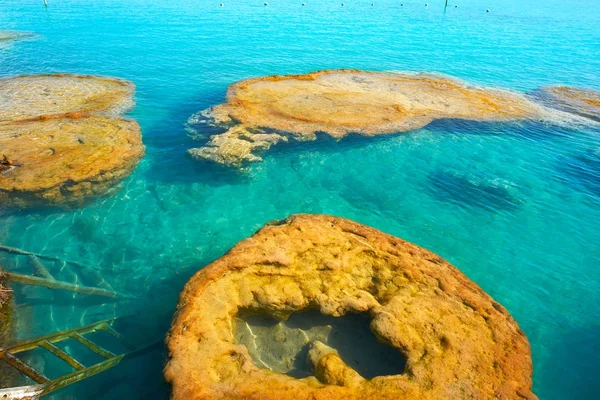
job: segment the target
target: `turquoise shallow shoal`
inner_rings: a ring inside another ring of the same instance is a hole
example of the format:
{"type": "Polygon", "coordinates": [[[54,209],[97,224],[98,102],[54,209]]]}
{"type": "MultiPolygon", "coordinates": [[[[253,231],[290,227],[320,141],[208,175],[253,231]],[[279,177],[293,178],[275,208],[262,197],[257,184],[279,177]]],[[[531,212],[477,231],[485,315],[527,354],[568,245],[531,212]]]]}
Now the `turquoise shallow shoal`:
{"type": "MultiPolygon", "coordinates": [[[[337,143],[331,140],[283,146],[270,152],[244,176],[188,159],[184,150],[197,145],[187,137],[183,124],[192,113],[223,101],[227,85],[237,80],[259,75],[300,73],[329,68],[437,72],[460,77],[472,83],[528,92],[545,85],[562,84],[600,89],[600,2],[596,0],[457,0],[444,10],[444,0],[404,0],[346,0],[344,7],[336,0],[271,0],[268,7],[255,0],[50,0],[46,10],[42,1],[0,0],[0,29],[36,31],[39,37],[0,46],[0,76],[60,72],[112,75],[129,79],[137,85],[136,108],[129,114],[140,122],[148,154],[117,194],[73,212],[46,211],[0,212],[0,243],[73,260],[95,267],[117,290],[138,296],[140,300],[124,305],[49,293],[44,289],[17,289],[19,338],[25,338],[119,314],[136,313],[144,327],[139,332],[161,338],[168,327],[181,287],[192,274],[268,221],[299,212],[328,213],[353,219],[419,244],[448,259],[510,311],[530,339],[534,365],[534,391],[543,399],[598,399],[600,391],[600,128],[546,125],[538,122],[497,124],[441,120],[413,133],[370,139],[351,137],[337,143]]],[[[54,396],[58,399],[166,398],[168,393],[160,378],[164,354],[158,350],[54,396]]],[[[0,263],[12,267],[13,259],[1,255],[0,263]]],[[[20,260],[13,268],[27,268],[20,260]]]]}

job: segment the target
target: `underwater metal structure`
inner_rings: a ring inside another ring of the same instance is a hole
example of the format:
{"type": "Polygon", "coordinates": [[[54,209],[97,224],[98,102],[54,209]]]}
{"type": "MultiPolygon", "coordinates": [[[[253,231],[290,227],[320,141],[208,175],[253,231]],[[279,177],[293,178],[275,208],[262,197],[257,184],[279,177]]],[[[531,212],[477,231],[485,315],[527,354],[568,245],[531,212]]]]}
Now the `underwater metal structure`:
{"type": "Polygon", "coordinates": [[[0,389],[0,399],[12,399],[33,400],[97,374],[115,366],[125,358],[132,358],[143,353],[161,342],[161,341],[137,349],[124,338],[112,326],[114,322],[125,317],[102,320],[88,325],[43,336],[30,340],[24,341],[4,349],[0,349],[0,359],[9,364],[12,368],[36,382],[34,385],[0,389]],[[43,348],[72,367],[74,371],[54,379],[50,379],[41,372],[18,358],[17,354],[38,348],[43,348]],[[74,339],[93,352],[105,359],[87,367],[82,363],[55,344],[69,339],[74,339]],[[117,354],[103,348],[84,335],[104,330],[119,340],[129,352],[117,354]]]}

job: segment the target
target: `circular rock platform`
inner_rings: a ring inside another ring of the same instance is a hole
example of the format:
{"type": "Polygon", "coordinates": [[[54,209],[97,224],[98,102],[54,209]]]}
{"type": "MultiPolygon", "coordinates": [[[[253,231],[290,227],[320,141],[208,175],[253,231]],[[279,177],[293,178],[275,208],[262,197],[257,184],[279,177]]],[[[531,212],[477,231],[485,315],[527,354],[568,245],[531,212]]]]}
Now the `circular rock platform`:
{"type": "Polygon", "coordinates": [[[117,116],[123,113],[133,105],[134,84],[118,79],[76,75],[37,75],[0,79],[0,204],[20,207],[54,205],[81,205],[86,199],[106,194],[112,190],[118,182],[130,174],[144,154],[139,125],[136,121],[117,116]]]}
{"type": "Polygon", "coordinates": [[[183,290],[167,341],[169,356],[164,378],[172,385],[172,399],[350,400],[387,399],[536,399],[532,391],[532,367],[528,340],[509,313],[454,267],[433,253],[400,239],[348,220],[324,215],[294,215],[286,220],[268,224],[251,237],[239,243],[223,257],[196,273],[183,290]],[[315,309],[324,315],[338,317],[361,313],[370,317],[370,329],[379,342],[387,345],[406,361],[403,373],[366,379],[344,361],[342,354],[321,341],[311,342],[305,362],[311,366],[314,376],[299,379],[256,366],[246,346],[236,341],[236,320],[244,313],[263,313],[284,321],[292,314],[315,309]]]}
{"type": "Polygon", "coordinates": [[[386,73],[355,70],[327,70],[302,75],[270,76],[240,81],[230,86],[227,93],[227,102],[193,116],[188,123],[192,131],[203,123],[228,128],[227,132],[212,137],[204,147],[189,150],[189,154],[195,158],[207,159],[221,164],[239,167],[245,162],[260,161],[260,153],[276,143],[292,138],[300,141],[315,140],[317,132],[321,132],[337,138],[353,133],[364,135],[377,135],[404,132],[423,127],[438,118],[456,118],[481,121],[499,121],[518,120],[540,115],[540,108],[522,95],[504,90],[475,87],[453,78],[429,74],[386,73]]]}

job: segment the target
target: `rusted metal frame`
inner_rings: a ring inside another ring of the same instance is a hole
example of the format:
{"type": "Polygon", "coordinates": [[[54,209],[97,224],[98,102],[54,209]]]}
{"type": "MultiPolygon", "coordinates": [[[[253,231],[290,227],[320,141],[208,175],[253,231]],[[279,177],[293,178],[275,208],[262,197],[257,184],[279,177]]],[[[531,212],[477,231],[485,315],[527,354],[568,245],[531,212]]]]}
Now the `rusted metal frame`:
{"type": "Polygon", "coordinates": [[[51,280],[55,280],[55,279],[45,266],[42,263],[38,257],[34,255],[29,255],[27,257],[32,265],[37,274],[46,279],[51,280]]]}
{"type": "Polygon", "coordinates": [[[122,360],[126,358],[133,358],[146,352],[155,347],[162,345],[164,341],[160,340],[149,345],[126,354],[119,355],[94,365],[72,373],[63,376],[46,383],[35,385],[14,388],[0,389],[0,398],[6,395],[10,398],[22,400],[36,400],[43,395],[48,394],[54,391],[70,385],[97,374],[115,366],[122,360]]]}
{"type": "Polygon", "coordinates": [[[105,358],[109,359],[117,356],[111,352],[104,349],[98,345],[83,336],[77,332],[75,332],[70,335],[70,337],[78,341],[92,351],[105,358]]]}
{"type": "Polygon", "coordinates": [[[44,336],[18,344],[6,349],[0,349],[0,358],[5,360],[16,369],[36,381],[37,385],[0,389],[0,399],[5,397],[22,400],[35,400],[42,396],[102,372],[116,365],[124,358],[133,358],[163,344],[162,340],[157,341],[138,349],[118,356],[102,348],[82,335],[102,330],[106,331],[127,344],[124,339],[111,325],[117,318],[112,318],[84,326],[44,336]],[[55,379],[51,380],[17,358],[13,353],[18,353],[38,347],[44,348],[76,369],[75,371],[55,379]],[[106,360],[89,367],[84,366],[65,352],[52,344],[71,338],[77,340],[92,351],[106,358],[106,360]]]}
{"type": "Polygon", "coordinates": [[[60,281],[33,276],[25,275],[9,272],[4,272],[5,276],[11,281],[17,283],[29,285],[46,287],[51,289],[66,290],[82,294],[104,296],[104,297],[115,298],[119,297],[119,294],[103,289],[78,285],[60,281]]]}
{"type": "Polygon", "coordinates": [[[0,251],[16,255],[27,256],[37,274],[44,278],[46,281],[34,278],[30,280],[28,275],[17,274],[19,281],[14,280],[19,283],[45,287],[53,289],[62,289],[84,294],[97,295],[114,298],[119,298],[134,299],[134,296],[120,294],[116,292],[108,282],[100,275],[96,269],[81,264],[73,261],[63,260],[57,257],[43,255],[0,244],[0,251]],[[76,266],[79,270],[79,274],[82,274],[82,278],[88,278],[92,277],[96,280],[95,287],[84,285],[78,285],[56,280],[40,260],[44,260],[62,263],[64,265],[71,265],[76,266]],[[57,285],[52,284],[52,281],[56,281],[57,285]]]}
{"type": "Polygon", "coordinates": [[[36,400],[43,395],[43,385],[32,385],[28,386],[15,387],[11,388],[0,389],[0,399],[25,400],[36,400]]]}
{"type": "Polygon", "coordinates": [[[0,356],[5,352],[9,352],[14,354],[33,349],[39,346],[39,342],[46,341],[53,343],[59,342],[71,338],[71,334],[76,332],[82,334],[88,334],[100,330],[104,330],[107,325],[115,321],[117,317],[109,319],[103,320],[81,327],[65,330],[57,333],[46,335],[33,339],[21,342],[5,349],[0,349],[0,356]]]}
{"type": "Polygon", "coordinates": [[[0,358],[4,359],[7,363],[20,372],[29,377],[38,383],[46,383],[51,381],[43,374],[35,370],[34,368],[22,361],[12,354],[8,352],[0,353],[0,358]]]}
{"type": "MultiPolygon", "coordinates": [[[[0,251],[18,255],[30,256],[31,255],[38,257],[40,259],[52,261],[57,261],[62,262],[63,260],[57,257],[43,255],[8,246],[0,245],[0,251]]],[[[64,261],[69,264],[76,266],[80,268],[86,268],[85,266],[79,263],[71,261],[64,261]]]]}
{"type": "Polygon", "coordinates": [[[60,348],[47,341],[42,341],[39,345],[64,361],[76,370],[81,370],[86,368],[85,366],[60,348]]]}
{"type": "Polygon", "coordinates": [[[70,385],[97,374],[102,372],[117,365],[127,355],[120,355],[81,370],[78,370],[45,383],[28,386],[12,388],[0,389],[0,399],[4,396],[11,399],[30,400],[35,400],[42,396],[70,385]]]}
{"type": "Polygon", "coordinates": [[[54,391],[82,380],[111,368],[118,364],[125,356],[125,354],[117,356],[115,356],[99,363],[78,371],[76,371],[53,380],[50,382],[43,385],[42,393],[47,394],[54,391]]]}

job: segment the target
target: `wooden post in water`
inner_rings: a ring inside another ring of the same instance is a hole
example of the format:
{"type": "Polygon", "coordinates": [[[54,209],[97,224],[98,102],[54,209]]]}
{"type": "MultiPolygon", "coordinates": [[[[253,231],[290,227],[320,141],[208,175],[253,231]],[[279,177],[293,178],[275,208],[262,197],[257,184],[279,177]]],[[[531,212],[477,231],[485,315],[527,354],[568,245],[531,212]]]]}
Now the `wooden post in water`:
{"type": "Polygon", "coordinates": [[[48,5],[47,0],[44,0],[45,7],[48,8],[48,5]]]}

